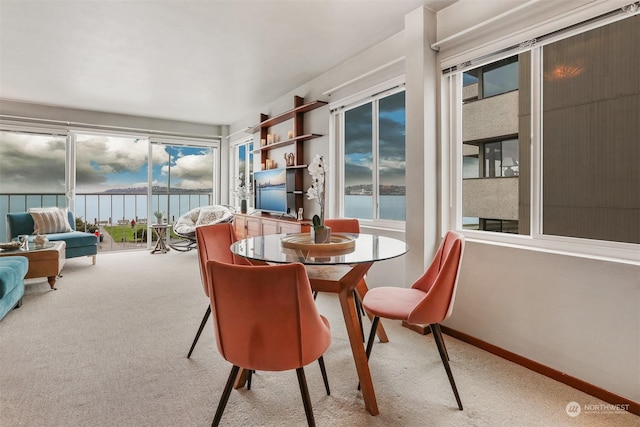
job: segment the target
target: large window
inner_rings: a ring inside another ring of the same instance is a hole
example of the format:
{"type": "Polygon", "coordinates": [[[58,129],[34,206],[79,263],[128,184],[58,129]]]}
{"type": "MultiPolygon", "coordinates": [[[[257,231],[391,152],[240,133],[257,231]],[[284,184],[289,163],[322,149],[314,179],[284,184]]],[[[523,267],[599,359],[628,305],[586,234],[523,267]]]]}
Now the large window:
{"type": "Polygon", "coordinates": [[[0,132],[0,219],[0,239],[5,239],[6,229],[6,224],[4,220],[6,213],[26,211],[30,208],[45,206],[68,207],[65,183],[65,160],[67,156],[67,136],[61,134],[6,130],[0,132]]]}
{"type": "Polygon", "coordinates": [[[343,216],[375,221],[404,221],[406,216],[405,191],[405,90],[396,90],[370,98],[367,102],[347,108],[336,114],[337,120],[343,122],[341,138],[343,153],[343,168],[344,185],[342,191],[342,204],[343,216]]]}
{"type": "MultiPolygon", "coordinates": [[[[180,138],[167,138],[139,136],[113,132],[54,130],[45,134],[40,128],[5,124],[0,134],[0,218],[8,212],[22,212],[34,207],[67,206],[75,213],[76,229],[100,234],[99,251],[141,248],[148,236],[147,225],[151,223],[149,216],[155,211],[162,211],[164,220],[171,223],[182,214],[193,208],[215,203],[214,182],[217,147],[216,141],[180,138]]],[[[0,224],[0,238],[5,238],[6,228],[3,220],[0,224]]]]}
{"type": "Polygon", "coordinates": [[[523,227],[520,231],[519,180],[520,161],[519,150],[519,73],[519,59],[517,55],[462,72],[463,90],[462,104],[463,166],[462,222],[464,229],[528,234],[529,230],[523,227]]]}
{"type": "Polygon", "coordinates": [[[593,253],[603,253],[599,247],[627,256],[640,241],[640,170],[638,163],[640,156],[640,81],[638,74],[640,62],[640,16],[636,15],[619,20],[592,22],[580,33],[562,37],[560,33],[541,38],[526,50],[512,56],[488,62],[484,58],[477,67],[450,72],[448,78],[459,107],[453,101],[449,115],[461,125],[454,133],[458,142],[456,168],[461,167],[455,222],[460,228],[491,232],[528,234],[547,245],[566,244],[593,253]],[[589,242],[600,241],[597,246],[589,242]]]}
{"type": "Polygon", "coordinates": [[[463,84],[465,88],[465,100],[483,99],[513,91],[518,89],[519,82],[518,81],[518,59],[516,55],[508,58],[497,61],[465,72],[463,76],[463,84]]]}
{"type": "Polygon", "coordinates": [[[543,127],[542,138],[542,233],[552,235],[635,243],[640,243],[640,81],[640,16],[636,16],[559,41],[543,47],[542,116],[543,127]]]}

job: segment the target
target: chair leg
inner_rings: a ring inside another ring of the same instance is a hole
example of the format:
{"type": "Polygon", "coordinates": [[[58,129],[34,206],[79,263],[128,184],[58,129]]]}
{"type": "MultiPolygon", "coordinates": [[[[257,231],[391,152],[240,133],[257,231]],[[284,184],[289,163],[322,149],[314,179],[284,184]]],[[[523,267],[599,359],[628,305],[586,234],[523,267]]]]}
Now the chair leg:
{"type": "Polygon", "coordinates": [[[205,325],[211,313],[211,308],[209,304],[208,306],[204,316],[197,333],[191,346],[190,350],[189,350],[187,358],[191,358],[190,357],[195,347],[205,325]]]}
{"type": "Polygon", "coordinates": [[[330,395],[330,389],[326,371],[324,362],[323,357],[322,355],[318,360],[318,361],[323,379],[327,395],[330,395]]]}
{"type": "Polygon", "coordinates": [[[436,333],[440,336],[440,340],[442,343],[445,353],[447,360],[449,361],[450,359],[447,352],[445,343],[442,337],[441,329],[439,324],[436,324],[438,325],[434,328],[430,328],[432,329],[432,333],[436,333]]]}
{"type": "Polygon", "coordinates": [[[306,378],[304,373],[304,369],[301,367],[296,369],[299,385],[305,410],[307,421],[309,427],[315,427],[315,422],[311,403],[307,385],[306,378]]]}
{"type": "MultiPolygon", "coordinates": [[[[375,316],[372,321],[372,324],[369,336],[367,342],[366,351],[366,355],[367,359],[369,359],[377,331],[378,325],[380,320],[378,316],[375,316]]],[[[357,389],[360,390],[361,386],[359,382],[358,385],[357,389]]]]}
{"type": "Polygon", "coordinates": [[[212,427],[217,427],[219,424],[223,414],[225,408],[232,390],[235,379],[239,371],[239,366],[233,365],[232,369],[220,399],[216,413],[212,423],[212,427]]]}
{"type": "Polygon", "coordinates": [[[380,320],[378,316],[375,316],[372,322],[372,324],[369,336],[367,343],[366,352],[367,359],[369,359],[370,354],[372,350],[373,345],[377,331],[377,328],[380,320]]]}
{"type": "Polygon", "coordinates": [[[440,330],[439,324],[431,324],[430,326],[433,332],[433,336],[439,351],[441,359],[443,363],[448,377],[455,396],[459,409],[463,411],[463,408],[453,376],[449,365],[448,358],[440,330]]]}
{"type": "Polygon", "coordinates": [[[359,296],[356,290],[354,289],[353,293],[355,305],[356,312],[358,316],[358,320],[363,341],[364,343],[364,329],[363,325],[362,316],[364,316],[364,310],[361,303],[359,296]]]}
{"type": "Polygon", "coordinates": [[[250,390],[251,388],[252,377],[254,370],[250,370],[248,371],[247,382],[247,390],[250,390]]]}

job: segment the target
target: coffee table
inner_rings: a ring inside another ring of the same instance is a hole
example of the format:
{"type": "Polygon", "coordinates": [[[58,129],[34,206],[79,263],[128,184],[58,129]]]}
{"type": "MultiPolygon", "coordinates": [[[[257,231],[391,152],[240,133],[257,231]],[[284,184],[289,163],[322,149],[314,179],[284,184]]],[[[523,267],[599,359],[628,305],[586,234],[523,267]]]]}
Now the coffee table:
{"type": "Polygon", "coordinates": [[[59,275],[63,268],[65,260],[66,243],[63,240],[58,242],[50,242],[41,247],[36,247],[35,243],[29,243],[28,249],[20,249],[11,251],[3,250],[0,251],[0,256],[23,256],[29,258],[29,267],[25,279],[43,277],[47,277],[50,286],[52,290],[56,290],[55,284],[57,276],[59,275]]]}

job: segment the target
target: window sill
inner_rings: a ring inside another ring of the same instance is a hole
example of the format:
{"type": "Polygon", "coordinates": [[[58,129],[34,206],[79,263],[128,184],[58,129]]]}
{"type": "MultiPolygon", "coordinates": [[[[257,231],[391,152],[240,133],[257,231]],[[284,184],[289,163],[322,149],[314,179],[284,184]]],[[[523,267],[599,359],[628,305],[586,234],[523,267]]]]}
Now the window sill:
{"type": "Polygon", "coordinates": [[[464,235],[466,240],[472,242],[509,247],[517,249],[530,250],[561,255],[640,266],[640,250],[639,245],[625,243],[615,244],[608,242],[595,241],[586,239],[563,238],[551,236],[541,236],[537,237],[498,233],[464,230],[457,230],[464,235]]]}

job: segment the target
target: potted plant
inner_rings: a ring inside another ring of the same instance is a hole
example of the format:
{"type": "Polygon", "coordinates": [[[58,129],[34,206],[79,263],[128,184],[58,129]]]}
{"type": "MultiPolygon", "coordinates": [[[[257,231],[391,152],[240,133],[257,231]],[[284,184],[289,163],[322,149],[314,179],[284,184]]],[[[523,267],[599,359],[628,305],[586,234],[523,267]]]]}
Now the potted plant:
{"type": "Polygon", "coordinates": [[[241,204],[240,213],[247,213],[247,201],[252,197],[253,191],[251,183],[249,181],[248,183],[239,177],[234,177],[235,185],[234,187],[230,189],[231,194],[240,199],[241,204]]]}
{"type": "Polygon", "coordinates": [[[154,216],[155,216],[157,220],[156,222],[157,224],[161,224],[162,223],[163,213],[161,210],[158,210],[154,212],[154,216]]]}
{"type": "Polygon", "coordinates": [[[320,209],[320,215],[314,215],[312,219],[313,225],[311,229],[311,239],[313,243],[330,243],[331,239],[331,228],[324,225],[325,201],[325,179],[327,169],[322,156],[316,155],[311,163],[308,167],[309,172],[313,179],[311,187],[307,191],[307,198],[318,202],[320,209]]]}

